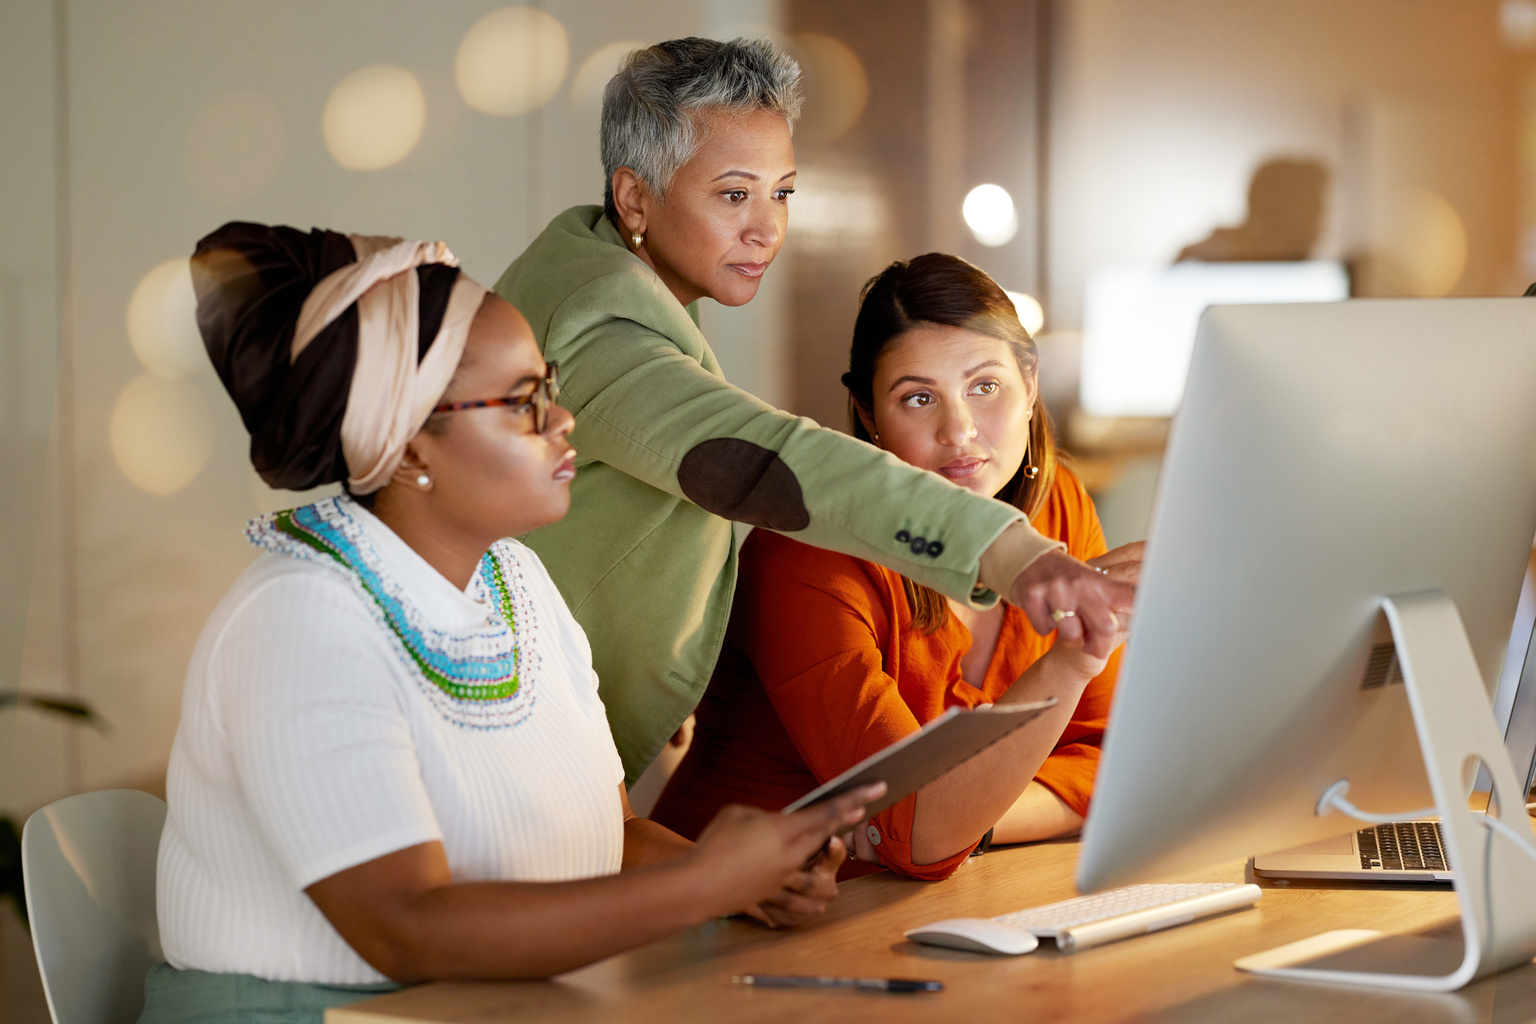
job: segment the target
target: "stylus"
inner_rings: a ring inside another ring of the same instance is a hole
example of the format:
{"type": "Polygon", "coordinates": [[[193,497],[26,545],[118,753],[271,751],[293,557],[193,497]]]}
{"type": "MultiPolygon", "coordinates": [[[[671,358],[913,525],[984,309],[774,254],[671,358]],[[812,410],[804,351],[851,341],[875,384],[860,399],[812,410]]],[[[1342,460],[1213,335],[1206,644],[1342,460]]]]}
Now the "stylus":
{"type": "Polygon", "coordinates": [[[895,978],[866,978],[815,976],[736,975],[731,978],[734,983],[758,987],[795,988],[852,988],[862,990],[912,993],[919,992],[938,992],[944,989],[943,983],[938,981],[895,978]]]}

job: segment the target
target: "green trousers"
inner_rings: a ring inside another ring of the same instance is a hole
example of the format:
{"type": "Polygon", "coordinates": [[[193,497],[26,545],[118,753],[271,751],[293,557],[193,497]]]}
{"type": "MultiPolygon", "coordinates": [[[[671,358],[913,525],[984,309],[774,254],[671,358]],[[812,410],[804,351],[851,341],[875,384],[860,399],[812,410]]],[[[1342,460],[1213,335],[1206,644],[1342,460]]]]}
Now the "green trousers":
{"type": "Polygon", "coordinates": [[[194,970],[179,970],[162,963],[151,970],[145,981],[146,1004],[138,1024],[322,1024],[325,1010],[402,987],[392,982],[364,985],[327,985],[291,982],[275,982],[248,975],[211,973],[194,970]]]}

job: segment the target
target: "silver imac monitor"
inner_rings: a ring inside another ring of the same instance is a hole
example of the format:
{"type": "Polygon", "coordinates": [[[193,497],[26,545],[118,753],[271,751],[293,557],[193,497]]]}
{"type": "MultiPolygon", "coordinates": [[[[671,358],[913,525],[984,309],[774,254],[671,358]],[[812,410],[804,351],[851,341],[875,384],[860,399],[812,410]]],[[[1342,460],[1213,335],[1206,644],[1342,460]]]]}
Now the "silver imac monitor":
{"type": "MultiPolygon", "coordinates": [[[[1510,642],[1494,703],[1496,720],[1504,726],[1505,744],[1517,776],[1522,776],[1528,802],[1536,785],[1536,552],[1527,568],[1510,642]]],[[[1480,776],[1479,789],[1486,789],[1488,780],[1480,776]]]]}
{"type": "MultiPolygon", "coordinates": [[[[1506,653],[1536,524],[1536,299],[1446,299],[1210,308],[1201,320],[1182,407],[1174,422],[1157,494],[1135,613],[1081,850],[1078,886],[1086,892],[1345,833],[1360,826],[1322,800],[1345,781],[1348,801],[1364,811],[1399,813],[1436,807],[1462,850],[1486,842],[1489,871],[1468,878],[1488,890],[1516,875],[1536,887],[1536,859],[1490,829],[1447,818],[1484,762],[1531,838],[1523,807],[1527,764],[1516,783],[1489,701],[1506,653]]],[[[1529,922],[1468,952],[1460,969],[1406,971],[1399,988],[1449,989],[1515,960],[1536,939],[1536,906],[1529,922]]],[[[1301,969],[1291,976],[1396,985],[1381,975],[1342,977],[1301,969]]]]}

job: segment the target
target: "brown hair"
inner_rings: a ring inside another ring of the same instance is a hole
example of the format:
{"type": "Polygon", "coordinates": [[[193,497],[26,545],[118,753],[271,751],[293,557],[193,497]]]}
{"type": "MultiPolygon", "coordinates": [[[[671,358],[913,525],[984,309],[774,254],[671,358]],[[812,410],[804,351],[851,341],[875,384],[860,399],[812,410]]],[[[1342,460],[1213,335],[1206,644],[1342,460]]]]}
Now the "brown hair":
{"type": "MultiPolygon", "coordinates": [[[[849,393],[850,422],[855,437],[872,441],[858,410],[873,410],[873,381],[877,362],[890,341],[919,325],[930,324],[960,328],[1008,342],[1021,371],[1026,377],[1038,367],[1038,353],[1034,342],[1020,322],[1012,300],[988,274],[956,256],[930,252],[905,262],[897,261],[864,284],[852,340],[849,370],[841,378],[849,393]]],[[[1052,424],[1037,387],[1029,430],[1029,458],[994,497],[1017,507],[1031,520],[1038,514],[1052,489],[1060,458],[1052,424]],[[1032,464],[1039,472],[1032,477],[1025,473],[1032,464]]],[[[939,592],[902,577],[915,628],[924,633],[933,633],[948,622],[949,607],[939,592]]]]}

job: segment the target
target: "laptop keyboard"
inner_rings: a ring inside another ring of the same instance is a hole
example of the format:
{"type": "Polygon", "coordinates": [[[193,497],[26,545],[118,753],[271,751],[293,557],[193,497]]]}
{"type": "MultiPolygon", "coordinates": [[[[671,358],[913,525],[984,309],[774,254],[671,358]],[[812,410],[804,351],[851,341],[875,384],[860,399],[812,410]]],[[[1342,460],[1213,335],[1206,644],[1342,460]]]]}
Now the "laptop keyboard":
{"type": "Polygon", "coordinates": [[[1380,825],[1357,831],[1357,841],[1362,869],[1399,870],[1448,870],[1443,845],[1443,834],[1439,822],[1407,821],[1380,825]]]}

